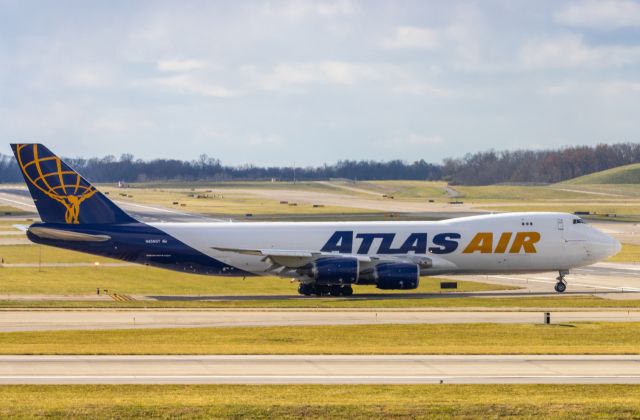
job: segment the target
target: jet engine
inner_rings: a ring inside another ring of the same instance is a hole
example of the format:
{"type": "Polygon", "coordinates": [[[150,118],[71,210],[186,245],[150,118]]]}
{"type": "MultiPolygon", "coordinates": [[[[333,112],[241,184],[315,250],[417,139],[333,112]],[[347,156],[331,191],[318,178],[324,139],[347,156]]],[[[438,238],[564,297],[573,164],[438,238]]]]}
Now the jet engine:
{"type": "Polygon", "coordinates": [[[377,288],[386,290],[395,289],[417,289],[419,282],[419,267],[417,264],[407,263],[380,263],[375,266],[372,274],[373,280],[375,280],[377,288]]]}
{"type": "Polygon", "coordinates": [[[348,257],[329,257],[318,259],[312,263],[298,269],[297,272],[302,275],[306,275],[314,279],[317,285],[336,285],[357,283],[359,275],[359,262],[356,258],[348,257]]]}

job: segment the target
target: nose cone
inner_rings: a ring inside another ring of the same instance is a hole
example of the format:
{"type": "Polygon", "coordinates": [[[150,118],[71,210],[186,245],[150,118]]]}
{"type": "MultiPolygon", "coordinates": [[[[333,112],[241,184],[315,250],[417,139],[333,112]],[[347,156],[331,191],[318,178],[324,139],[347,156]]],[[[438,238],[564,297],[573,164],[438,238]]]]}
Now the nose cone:
{"type": "Polygon", "coordinates": [[[621,243],[617,240],[614,238],[610,237],[611,243],[610,248],[611,246],[611,252],[609,255],[609,257],[615,256],[617,254],[621,251],[622,247],[621,243]]]}
{"type": "Polygon", "coordinates": [[[601,237],[600,242],[597,247],[599,252],[597,253],[601,254],[601,259],[605,259],[613,256],[617,254],[621,251],[622,246],[620,242],[614,238],[606,234],[601,233],[601,237]]]}
{"type": "Polygon", "coordinates": [[[588,244],[587,247],[590,251],[590,255],[597,261],[602,261],[619,253],[622,247],[621,243],[616,239],[601,231],[593,229],[587,240],[588,244]]]}

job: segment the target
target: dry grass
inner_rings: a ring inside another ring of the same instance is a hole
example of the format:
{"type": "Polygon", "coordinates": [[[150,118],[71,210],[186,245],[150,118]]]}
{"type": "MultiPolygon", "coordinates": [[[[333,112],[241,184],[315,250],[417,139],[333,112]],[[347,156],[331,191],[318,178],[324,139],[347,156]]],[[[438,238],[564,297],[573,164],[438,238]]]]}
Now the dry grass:
{"type": "Polygon", "coordinates": [[[122,355],[165,354],[636,354],[640,353],[640,323],[574,323],[565,325],[509,324],[402,324],[322,326],[240,327],[164,329],[41,331],[0,333],[0,354],[118,354],[122,355]]]}
{"type": "Polygon", "coordinates": [[[324,419],[331,418],[364,419],[384,418],[401,419],[541,418],[551,419],[618,418],[638,418],[640,414],[640,386],[636,385],[327,385],[151,385],[101,385],[37,386],[0,386],[0,416],[7,418],[178,418],[249,418],[324,419]]]}
{"type": "Polygon", "coordinates": [[[607,261],[612,262],[629,262],[636,263],[640,262],[640,245],[634,244],[623,244],[620,252],[616,255],[608,259],[607,261]]]}

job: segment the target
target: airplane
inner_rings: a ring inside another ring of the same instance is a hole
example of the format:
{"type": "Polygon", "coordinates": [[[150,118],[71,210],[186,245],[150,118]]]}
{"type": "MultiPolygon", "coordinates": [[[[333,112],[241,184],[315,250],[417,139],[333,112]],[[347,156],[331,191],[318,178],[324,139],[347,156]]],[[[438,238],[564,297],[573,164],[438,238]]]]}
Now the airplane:
{"type": "Polygon", "coordinates": [[[298,293],[305,295],[352,296],[354,285],[373,285],[380,289],[417,289],[421,276],[452,274],[480,274],[558,272],[556,292],[565,292],[567,285],[565,278],[571,269],[592,264],[614,255],[620,251],[621,245],[617,240],[587,224],[583,219],[572,214],[552,212],[505,213],[455,218],[441,221],[393,222],[384,221],[362,222],[274,222],[144,223],[129,215],[42,144],[24,143],[11,146],[42,221],[28,226],[27,235],[32,242],[141,264],[195,274],[237,277],[273,275],[298,280],[298,293]]]}

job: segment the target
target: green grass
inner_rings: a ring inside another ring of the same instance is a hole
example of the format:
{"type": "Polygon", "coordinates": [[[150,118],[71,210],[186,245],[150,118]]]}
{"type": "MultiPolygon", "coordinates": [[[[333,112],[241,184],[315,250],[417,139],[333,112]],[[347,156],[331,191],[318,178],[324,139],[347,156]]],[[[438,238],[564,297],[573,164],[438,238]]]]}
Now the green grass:
{"type": "Polygon", "coordinates": [[[182,418],[325,419],[331,418],[360,419],[414,419],[529,418],[533,419],[638,418],[640,414],[640,386],[636,385],[200,385],[16,385],[0,387],[0,416],[7,418],[162,418],[167,419],[182,418]]]}
{"type": "Polygon", "coordinates": [[[191,354],[636,354],[640,353],[640,323],[597,323],[578,323],[558,325],[526,324],[398,324],[310,326],[244,327],[110,330],[35,331],[0,333],[0,354],[75,354],[90,355],[109,354],[132,355],[154,354],[158,355],[191,354]]]}
{"type": "MultiPolygon", "coordinates": [[[[121,267],[110,267],[106,266],[90,267],[37,267],[8,267],[0,268],[0,294],[93,294],[97,288],[107,289],[113,292],[128,294],[171,295],[297,295],[297,283],[292,284],[289,280],[273,276],[240,278],[235,277],[203,276],[136,265],[121,267]]],[[[458,291],[477,291],[514,289],[514,287],[476,282],[458,281],[458,291]]],[[[414,293],[429,293],[439,291],[441,278],[423,278],[414,293]]],[[[389,291],[382,291],[372,286],[356,286],[356,293],[389,293],[389,291]]],[[[405,291],[391,291],[391,293],[408,293],[405,291]]],[[[15,261],[10,259],[5,259],[6,263],[15,261]]],[[[86,261],[92,261],[90,257],[86,261]]]]}
{"type": "Polygon", "coordinates": [[[640,262],[640,245],[634,244],[622,244],[622,248],[620,252],[616,255],[611,257],[606,261],[610,262],[633,262],[635,263],[640,262]]]}
{"type": "Polygon", "coordinates": [[[181,190],[185,191],[212,190],[243,189],[276,189],[287,190],[329,192],[335,193],[337,190],[329,184],[310,181],[299,181],[295,183],[287,181],[278,181],[274,182],[266,181],[168,181],[164,182],[157,182],[135,183],[127,184],[127,188],[116,188],[111,184],[98,184],[98,188],[116,192],[116,194],[120,191],[130,191],[150,189],[157,190],[181,190]]]}
{"type": "Polygon", "coordinates": [[[455,190],[462,194],[461,200],[478,201],[531,201],[585,199],[593,199],[594,195],[575,192],[562,191],[548,186],[522,186],[500,185],[491,185],[489,186],[452,186],[455,190]]]}
{"type": "Polygon", "coordinates": [[[159,205],[180,211],[211,215],[243,215],[249,213],[259,215],[282,214],[294,215],[303,214],[346,214],[362,212],[364,210],[348,206],[348,195],[345,194],[345,206],[327,206],[314,208],[313,203],[301,202],[294,206],[287,204],[281,204],[275,193],[273,199],[253,194],[250,190],[260,189],[267,190],[271,189],[280,190],[286,189],[303,191],[311,193],[315,192],[348,193],[346,190],[342,190],[316,183],[301,184],[281,183],[277,186],[269,183],[262,183],[258,186],[254,186],[255,183],[235,183],[243,185],[236,188],[207,188],[151,188],[147,186],[143,188],[100,188],[108,193],[112,199],[150,205],[159,205]],[[315,186],[310,190],[309,185],[315,186]],[[199,194],[202,198],[197,198],[199,194]]]}
{"type": "Polygon", "coordinates": [[[43,263],[91,263],[98,262],[102,263],[111,262],[122,262],[116,260],[68,250],[47,246],[31,244],[26,245],[12,245],[0,246],[0,257],[4,259],[5,263],[11,264],[22,263],[37,263],[40,261],[43,263]]]}
{"type": "Polygon", "coordinates": [[[367,181],[344,185],[369,191],[392,196],[395,198],[406,199],[424,198],[435,199],[446,199],[447,197],[445,190],[446,182],[427,181],[390,180],[392,181],[367,181]]]}
{"type": "MultiPolygon", "coordinates": [[[[609,203],[601,204],[596,202],[586,203],[540,203],[540,202],[516,205],[507,203],[494,206],[483,206],[482,203],[478,203],[478,208],[495,211],[507,211],[511,212],[532,211],[546,211],[572,213],[579,211],[588,211],[597,213],[601,215],[614,214],[623,216],[619,221],[631,221],[624,217],[625,216],[632,215],[636,216],[640,215],[640,202],[635,201],[627,203],[609,203]]],[[[613,217],[609,217],[605,220],[617,221],[618,219],[613,217]]]]}
{"type": "Polygon", "coordinates": [[[575,178],[564,182],[564,184],[574,185],[589,184],[640,184],[640,164],[632,164],[613,168],[607,170],[594,173],[575,178]]]}

